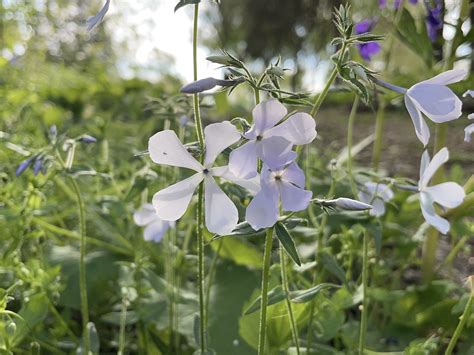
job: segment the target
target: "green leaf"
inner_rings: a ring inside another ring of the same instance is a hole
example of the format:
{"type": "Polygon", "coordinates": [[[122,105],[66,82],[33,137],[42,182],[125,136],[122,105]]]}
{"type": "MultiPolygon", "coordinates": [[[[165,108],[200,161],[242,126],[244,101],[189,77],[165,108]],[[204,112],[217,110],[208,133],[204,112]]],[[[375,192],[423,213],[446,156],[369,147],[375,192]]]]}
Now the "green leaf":
{"type": "Polygon", "coordinates": [[[275,225],[275,229],[276,235],[279,240],[281,244],[288,254],[298,266],[301,266],[301,261],[296,248],[294,241],[292,237],[285,226],[282,223],[278,222],[275,225]]]}
{"type": "Polygon", "coordinates": [[[330,288],[332,287],[337,288],[341,287],[339,285],[328,283],[323,283],[316,286],[306,290],[302,290],[294,291],[290,293],[290,300],[295,303],[303,303],[311,301],[318,293],[324,289],[330,288]]]}
{"type": "MultiPolygon", "coordinates": [[[[226,237],[226,238],[215,241],[210,244],[214,251],[219,250],[219,255],[227,259],[234,261],[236,264],[258,269],[261,268],[262,260],[263,257],[261,251],[256,248],[253,244],[244,239],[236,238],[230,238],[226,237]],[[220,247],[219,248],[219,243],[222,243],[220,247]]],[[[210,236],[206,233],[206,239],[208,235],[210,240],[210,236]]]]}
{"type": "Polygon", "coordinates": [[[196,4],[200,3],[200,0],[180,0],[176,6],[175,5],[174,12],[175,12],[182,7],[186,6],[187,5],[196,4]]]}
{"type": "Polygon", "coordinates": [[[49,302],[46,295],[43,293],[39,293],[29,298],[22,307],[18,314],[24,320],[15,320],[17,327],[13,339],[11,343],[14,346],[19,345],[22,341],[32,330],[36,325],[42,322],[45,318],[48,312],[49,306],[49,302]]]}
{"type": "Polygon", "coordinates": [[[347,282],[344,271],[338,263],[336,259],[330,254],[322,250],[319,254],[319,258],[321,262],[327,271],[328,271],[336,277],[342,282],[347,285],[347,282]]]}
{"type": "MultiPolygon", "coordinates": [[[[281,286],[277,286],[268,292],[268,297],[267,306],[269,306],[280,302],[284,300],[287,296],[281,286]]],[[[261,308],[260,304],[261,300],[261,296],[258,296],[252,303],[244,312],[244,315],[247,315],[257,311],[261,308]]]]}

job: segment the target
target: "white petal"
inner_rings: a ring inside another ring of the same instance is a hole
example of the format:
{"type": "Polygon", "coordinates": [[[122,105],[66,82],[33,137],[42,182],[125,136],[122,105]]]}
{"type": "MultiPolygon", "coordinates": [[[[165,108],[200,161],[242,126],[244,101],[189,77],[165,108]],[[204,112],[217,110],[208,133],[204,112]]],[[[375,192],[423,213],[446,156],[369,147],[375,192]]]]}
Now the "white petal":
{"type": "Polygon", "coordinates": [[[287,113],[286,107],[281,104],[277,99],[271,99],[269,100],[263,101],[257,105],[253,110],[252,114],[254,121],[254,126],[245,134],[250,136],[263,134],[263,133],[277,124],[287,113]]]}
{"type": "Polygon", "coordinates": [[[405,101],[405,105],[414,125],[417,137],[422,143],[425,147],[428,144],[430,136],[429,128],[428,127],[420,112],[415,105],[408,95],[405,95],[404,99],[405,101]]]}
{"type": "Polygon", "coordinates": [[[468,91],[464,92],[462,96],[464,97],[471,96],[471,98],[474,98],[474,90],[466,90],[468,91]]]}
{"type": "Polygon", "coordinates": [[[140,209],[135,212],[134,211],[133,217],[135,224],[139,226],[144,226],[158,219],[155,209],[152,204],[147,204],[141,205],[140,209]]]}
{"type": "Polygon", "coordinates": [[[159,242],[163,237],[167,231],[170,227],[170,222],[161,220],[157,218],[155,221],[147,225],[144,230],[144,239],[148,241],[152,241],[159,242]]]}
{"type": "Polygon", "coordinates": [[[281,201],[283,210],[288,211],[292,211],[294,212],[303,210],[307,208],[312,196],[312,192],[303,189],[295,186],[293,184],[283,181],[281,181],[279,185],[280,187],[281,201]]]}
{"type": "Polygon", "coordinates": [[[287,181],[301,188],[305,188],[305,176],[303,170],[298,166],[296,162],[292,162],[283,172],[281,176],[282,180],[287,181]]]}
{"type": "Polygon", "coordinates": [[[474,123],[469,125],[464,129],[465,134],[464,141],[466,142],[470,142],[471,140],[471,136],[474,132],[474,123]]]}
{"type": "Polygon", "coordinates": [[[462,101],[456,96],[452,90],[445,86],[437,85],[417,84],[408,90],[407,94],[412,100],[416,107],[424,113],[429,118],[433,121],[439,123],[450,121],[459,118],[463,112],[461,111],[462,105],[462,101]]]}
{"type": "Polygon", "coordinates": [[[197,171],[202,171],[203,169],[202,165],[195,159],[192,156],[185,148],[176,135],[174,131],[168,130],[164,130],[153,135],[149,140],[148,149],[152,160],[158,164],[174,166],[188,168],[197,171]]]}
{"type": "Polygon", "coordinates": [[[223,122],[211,124],[206,127],[204,131],[205,137],[205,145],[206,147],[204,163],[205,166],[209,166],[213,164],[219,154],[227,148],[238,141],[241,136],[237,128],[228,121],[223,122]]]}
{"type": "Polygon", "coordinates": [[[435,173],[439,168],[440,166],[448,161],[449,157],[449,153],[448,149],[445,147],[439,151],[435,154],[433,158],[428,165],[421,179],[420,180],[420,186],[424,187],[427,186],[429,182],[435,173]]]}
{"type": "Polygon", "coordinates": [[[422,155],[420,166],[420,180],[421,180],[429,164],[430,160],[430,158],[428,150],[425,150],[422,155]]]}
{"type": "Polygon", "coordinates": [[[221,235],[225,235],[231,233],[238,223],[238,211],[235,205],[232,201],[220,188],[212,177],[205,178],[205,220],[207,229],[211,232],[221,235]]]}
{"type": "Polygon", "coordinates": [[[468,115],[467,118],[471,120],[473,120],[474,118],[474,113],[472,113],[468,115]]]}
{"type": "Polygon", "coordinates": [[[268,193],[267,190],[262,190],[258,192],[249,204],[246,210],[246,214],[245,216],[246,220],[251,226],[255,230],[259,230],[263,228],[268,228],[273,226],[277,222],[279,214],[278,207],[278,197],[271,193],[268,193]]]}
{"type": "Polygon", "coordinates": [[[244,179],[251,178],[257,175],[257,160],[256,141],[250,141],[235,149],[230,153],[229,160],[229,170],[236,176],[244,179]]]}
{"type": "Polygon", "coordinates": [[[452,182],[447,182],[425,188],[425,191],[429,193],[433,201],[447,208],[454,208],[460,205],[463,201],[465,197],[465,193],[463,188],[459,184],[452,182]]]}
{"type": "Polygon", "coordinates": [[[426,84],[447,85],[458,82],[463,80],[467,77],[468,73],[468,71],[463,69],[452,69],[454,70],[449,70],[445,72],[441,73],[436,76],[432,78],[422,82],[422,83],[426,84]]]}
{"type": "MultiPolygon", "coordinates": [[[[248,179],[244,179],[236,177],[235,175],[230,172],[228,168],[218,175],[214,174],[212,175],[216,176],[220,176],[221,178],[234,183],[244,188],[253,196],[259,191],[260,191],[260,176],[256,175],[255,177],[248,179]]],[[[218,167],[221,168],[225,168],[223,167],[218,167]]]]}
{"type": "Polygon", "coordinates": [[[441,217],[436,214],[433,206],[433,202],[430,197],[430,195],[424,192],[420,192],[420,204],[422,213],[427,223],[431,225],[437,229],[437,230],[443,234],[445,234],[449,231],[450,227],[449,222],[445,219],[441,217]]]}
{"type": "Polygon", "coordinates": [[[257,155],[270,169],[274,170],[283,166],[289,163],[295,159],[297,155],[292,150],[292,144],[282,137],[273,136],[275,137],[264,138],[261,142],[257,143],[257,155]]]}
{"type": "Polygon", "coordinates": [[[369,212],[370,215],[378,217],[384,215],[385,211],[385,205],[384,201],[380,198],[379,197],[375,197],[371,203],[372,207],[372,208],[369,212]]]}
{"type": "Polygon", "coordinates": [[[168,221],[175,221],[182,217],[188,206],[196,188],[203,179],[202,173],[194,174],[194,175],[166,188],[156,193],[153,198],[153,205],[159,218],[168,221]]]}
{"type": "Polygon", "coordinates": [[[298,112],[291,116],[286,120],[280,124],[272,128],[266,133],[265,137],[274,136],[280,136],[284,138],[290,142],[296,145],[300,145],[307,144],[313,141],[317,135],[316,128],[316,124],[314,119],[310,115],[306,113],[298,112]]]}
{"type": "Polygon", "coordinates": [[[92,30],[100,24],[108,11],[109,10],[110,0],[107,0],[106,2],[99,12],[94,16],[89,17],[86,21],[87,27],[87,31],[91,31],[92,30]]]}

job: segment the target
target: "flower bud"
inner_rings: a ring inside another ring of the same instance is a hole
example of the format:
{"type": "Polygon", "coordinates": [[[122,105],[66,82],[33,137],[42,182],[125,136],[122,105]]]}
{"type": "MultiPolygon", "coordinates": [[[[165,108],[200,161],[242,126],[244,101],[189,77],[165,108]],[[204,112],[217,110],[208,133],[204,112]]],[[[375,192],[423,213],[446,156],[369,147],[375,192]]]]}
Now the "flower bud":
{"type": "Polygon", "coordinates": [[[97,141],[97,139],[96,138],[89,135],[83,135],[77,140],[80,142],[88,144],[91,143],[96,143],[97,141]]]}
{"type": "Polygon", "coordinates": [[[23,173],[29,166],[33,160],[34,157],[31,157],[21,162],[18,166],[15,173],[17,177],[23,173]]]}
{"type": "Polygon", "coordinates": [[[346,210],[355,211],[361,211],[368,210],[374,207],[370,205],[360,201],[342,197],[343,198],[339,198],[330,200],[316,200],[314,201],[324,207],[335,207],[346,210]]]}
{"type": "Polygon", "coordinates": [[[198,93],[209,90],[213,88],[217,85],[216,79],[212,78],[213,77],[209,77],[207,78],[198,80],[190,83],[182,87],[180,91],[183,93],[192,94],[198,93]]]}
{"type": "Polygon", "coordinates": [[[34,175],[37,176],[41,169],[43,164],[43,159],[41,157],[37,157],[34,163],[33,170],[34,175]]]}

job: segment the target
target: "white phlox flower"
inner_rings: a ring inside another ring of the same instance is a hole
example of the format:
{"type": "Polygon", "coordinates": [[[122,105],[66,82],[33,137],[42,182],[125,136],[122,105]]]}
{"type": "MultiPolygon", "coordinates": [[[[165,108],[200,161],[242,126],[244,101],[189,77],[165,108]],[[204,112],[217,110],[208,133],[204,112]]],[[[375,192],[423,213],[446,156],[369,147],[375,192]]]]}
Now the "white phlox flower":
{"type": "Polygon", "coordinates": [[[294,152],[290,153],[293,145],[301,145],[310,143],[316,136],[316,125],[314,120],[309,114],[301,112],[295,113],[279,124],[278,124],[288,113],[286,108],[277,99],[271,99],[262,102],[255,107],[252,112],[254,123],[248,131],[243,135],[248,141],[236,149],[231,152],[229,160],[229,169],[236,176],[245,179],[253,177],[257,175],[257,160],[260,159],[265,162],[273,157],[275,153],[267,147],[278,140],[280,145],[286,145],[286,149],[280,149],[280,153],[289,154],[293,155],[293,160],[296,155],[294,152]]]}
{"type": "Polygon", "coordinates": [[[309,204],[312,196],[312,192],[304,189],[305,183],[305,178],[304,173],[294,161],[290,161],[285,164],[273,168],[267,164],[263,164],[260,179],[261,190],[255,196],[249,204],[246,210],[246,220],[254,230],[271,227],[278,221],[279,214],[280,201],[282,210],[295,212],[305,210],[309,204]]]}
{"type": "Polygon", "coordinates": [[[162,220],[158,217],[154,208],[152,204],[147,203],[141,206],[133,215],[134,222],[139,226],[144,227],[144,239],[148,241],[152,241],[157,242],[161,241],[163,237],[169,228],[174,228],[175,222],[166,221],[162,220]]]}
{"type": "Polygon", "coordinates": [[[391,200],[394,196],[393,192],[388,185],[380,183],[370,182],[366,182],[362,188],[358,193],[360,201],[370,204],[373,208],[369,211],[370,215],[378,217],[384,215],[385,211],[385,203],[391,200]]]}
{"type": "Polygon", "coordinates": [[[431,120],[437,123],[447,122],[459,118],[461,114],[462,101],[446,86],[455,83],[464,79],[468,74],[467,70],[453,69],[440,74],[428,80],[423,81],[414,85],[406,91],[404,99],[406,107],[413,122],[418,139],[426,146],[429,142],[430,134],[428,126],[423,117],[422,113],[431,120]]]}
{"type": "Polygon", "coordinates": [[[195,170],[195,174],[156,193],[153,198],[153,205],[158,216],[162,219],[168,221],[175,221],[182,217],[185,212],[198,185],[204,180],[205,222],[208,231],[221,235],[229,234],[238,223],[238,212],[236,206],[217,184],[214,177],[222,177],[241,185],[246,185],[229,173],[227,166],[213,167],[214,163],[218,155],[228,147],[237,142],[241,136],[236,127],[227,121],[223,122],[211,124],[204,129],[205,141],[205,151],[203,163],[198,162],[186,149],[179,140],[174,131],[166,130],[157,133],[150,138],[148,149],[152,160],[157,164],[181,167],[195,170]]]}
{"type": "Polygon", "coordinates": [[[454,182],[447,182],[432,186],[427,185],[440,166],[448,161],[449,157],[448,149],[444,147],[430,160],[429,153],[425,150],[422,156],[420,168],[420,179],[418,184],[418,188],[420,193],[420,200],[421,210],[426,222],[434,227],[441,233],[446,234],[450,228],[450,224],[447,220],[436,214],[434,206],[434,202],[446,208],[454,208],[458,206],[463,202],[465,195],[463,188],[458,184],[454,182]]]}

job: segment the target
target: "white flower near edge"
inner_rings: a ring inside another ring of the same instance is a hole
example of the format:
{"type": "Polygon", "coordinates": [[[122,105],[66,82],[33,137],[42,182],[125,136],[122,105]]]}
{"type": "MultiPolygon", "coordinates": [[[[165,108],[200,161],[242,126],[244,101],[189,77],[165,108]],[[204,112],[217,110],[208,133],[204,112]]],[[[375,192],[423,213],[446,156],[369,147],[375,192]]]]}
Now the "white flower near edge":
{"type": "Polygon", "coordinates": [[[450,228],[450,224],[447,220],[436,214],[434,206],[434,202],[446,208],[454,208],[458,206],[463,202],[465,195],[463,188],[459,184],[452,182],[446,182],[431,186],[427,186],[431,179],[440,166],[448,161],[449,157],[448,149],[444,147],[430,160],[429,153],[425,150],[422,156],[420,168],[420,179],[418,184],[418,188],[420,193],[420,204],[422,213],[427,223],[433,226],[441,233],[446,234],[450,228]]]}
{"type": "Polygon", "coordinates": [[[175,224],[174,222],[165,221],[160,219],[157,215],[155,210],[152,204],[147,203],[141,206],[140,209],[133,213],[133,217],[135,224],[139,226],[144,227],[144,239],[148,241],[160,242],[165,234],[169,228],[174,228],[175,224]]]}
{"type": "MultiPolygon", "coordinates": [[[[198,185],[204,180],[205,222],[208,231],[221,235],[229,234],[234,229],[238,222],[238,211],[234,203],[221,189],[213,177],[222,177],[233,181],[233,175],[228,173],[228,166],[212,167],[218,155],[228,147],[238,141],[241,136],[238,130],[228,120],[220,123],[210,124],[204,129],[205,141],[205,152],[203,164],[199,162],[190,154],[179,140],[174,131],[166,130],[157,133],[150,138],[148,149],[152,160],[157,164],[181,167],[195,170],[195,174],[156,193],[153,198],[153,205],[157,214],[162,220],[175,221],[183,216],[198,185]]],[[[239,180],[236,179],[235,183],[239,184],[239,180]]]]}
{"type": "Polygon", "coordinates": [[[388,185],[379,183],[371,182],[366,182],[363,187],[359,193],[359,197],[360,201],[364,202],[373,206],[373,208],[369,211],[370,215],[378,217],[384,215],[385,211],[385,203],[391,200],[394,196],[393,192],[388,185]]]}
{"type": "Polygon", "coordinates": [[[255,107],[252,112],[254,123],[248,131],[243,135],[248,141],[236,149],[231,152],[229,159],[229,169],[235,176],[246,179],[257,175],[257,162],[258,158],[265,162],[273,157],[275,153],[267,147],[271,142],[277,140],[273,137],[279,137],[280,144],[287,144],[287,149],[279,149],[280,153],[289,154],[293,154],[293,160],[296,154],[290,152],[293,145],[300,145],[307,144],[314,140],[316,136],[316,125],[314,120],[309,114],[301,112],[295,113],[281,123],[277,124],[287,115],[287,109],[277,99],[271,99],[262,102],[255,107]]]}
{"type": "Polygon", "coordinates": [[[461,112],[462,102],[447,85],[461,81],[467,76],[468,72],[464,70],[455,69],[447,71],[427,80],[421,82],[414,85],[406,91],[404,99],[406,107],[413,122],[418,139],[426,146],[429,142],[430,134],[428,126],[423,117],[423,114],[431,120],[437,123],[447,122],[459,118],[463,112],[461,112]]]}
{"type": "Polygon", "coordinates": [[[288,163],[288,165],[276,168],[272,168],[267,165],[263,164],[260,179],[261,190],[255,196],[249,204],[246,210],[246,220],[254,230],[271,227],[278,221],[280,201],[282,210],[295,212],[305,210],[308,206],[312,196],[312,192],[304,189],[305,183],[305,178],[304,173],[295,162],[288,163]]]}

